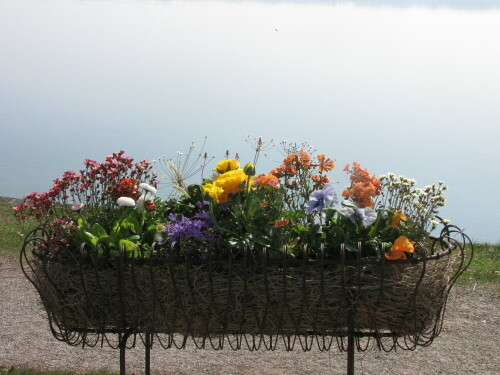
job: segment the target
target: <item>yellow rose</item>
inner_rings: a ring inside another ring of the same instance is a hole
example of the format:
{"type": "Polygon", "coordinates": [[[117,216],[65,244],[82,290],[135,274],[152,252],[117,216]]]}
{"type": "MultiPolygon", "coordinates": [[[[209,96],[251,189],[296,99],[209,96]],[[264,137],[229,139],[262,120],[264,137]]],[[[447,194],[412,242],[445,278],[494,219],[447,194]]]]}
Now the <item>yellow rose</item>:
{"type": "Polygon", "coordinates": [[[219,173],[220,174],[226,173],[226,172],[240,169],[240,165],[238,161],[233,159],[226,159],[228,160],[223,160],[218,162],[216,167],[214,171],[219,173]]]}
{"type": "Polygon", "coordinates": [[[203,192],[204,194],[209,196],[217,203],[219,203],[219,199],[222,193],[224,192],[222,188],[213,184],[205,184],[203,187],[203,192]]]}
{"type": "Polygon", "coordinates": [[[247,181],[248,177],[242,169],[238,169],[236,170],[232,170],[228,172],[222,174],[214,180],[213,185],[223,189],[223,192],[219,195],[218,200],[219,203],[223,203],[228,201],[230,194],[236,194],[241,191],[245,190],[245,182],[247,181]]]}

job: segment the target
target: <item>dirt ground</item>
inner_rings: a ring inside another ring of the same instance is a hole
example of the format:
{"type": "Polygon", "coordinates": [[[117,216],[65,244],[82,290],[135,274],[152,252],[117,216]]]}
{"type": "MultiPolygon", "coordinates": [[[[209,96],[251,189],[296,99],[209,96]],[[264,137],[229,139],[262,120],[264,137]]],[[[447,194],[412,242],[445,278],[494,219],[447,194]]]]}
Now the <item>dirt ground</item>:
{"type": "MultiPolygon", "coordinates": [[[[493,286],[477,285],[473,287],[457,287],[452,290],[442,333],[429,347],[419,347],[414,351],[381,352],[376,348],[370,348],[366,352],[356,353],[356,374],[428,375],[441,374],[500,374],[500,359],[499,288],[493,286]]],[[[31,368],[46,370],[69,370],[78,372],[104,370],[119,372],[119,352],[109,348],[91,348],[73,347],[58,341],[51,335],[45,314],[41,307],[34,289],[21,272],[17,259],[0,257],[0,367],[31,368]]],[[[158,346],[153,347],[151,359],[152,374],[172,374],[181,375],[204,374],[248,375],[341,374],[346,373],[346,355],[334,348],[329,352],[295,350],[289,353],[284,350],[251,352],[247,350],[233,351],[227,348],[221,351],[207,350],[197,350],[192,344],[183,350],[171,349],[165,350],[158,346]]],[[[140,347],[127,351],[127,373],[144,373],[144,350],[140,347]]]]}

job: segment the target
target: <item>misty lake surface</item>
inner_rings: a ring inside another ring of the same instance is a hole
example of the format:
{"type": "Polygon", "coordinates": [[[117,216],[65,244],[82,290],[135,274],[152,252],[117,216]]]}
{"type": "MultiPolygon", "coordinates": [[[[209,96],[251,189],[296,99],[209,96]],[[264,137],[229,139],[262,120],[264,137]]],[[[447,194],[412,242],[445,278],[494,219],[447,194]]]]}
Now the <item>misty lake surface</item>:
{"type": "MultiPolygon", "coordinates": [[[[245,141],[247,136],[301,143],[305,140],[338,163],[330,177],[339,193],[347,183],[347,176],[341,171],[344,164],[358,161],[373,174],[392,172],[415,178],[421,187],[444,179],[449,187],[447,204],[441,215],[466,230],[473,240],[500,243],[500,153],[498,144],[500,137],[500,7],[497,1],[265,1],[250,1],[0,0],[0,196],[20,197],[32,191],[48,191],[53,180],[67,170],[79,170],[85,158],[102,161],[106,155],[122,149],[135,158],[156,159],[163,154],[174,158],[177,150],[185,152],[193,141],[200,146],[207,135],[206,151],[218,160],[224,158],[225,152],[238,153],[245,164],[254,154],[245,141]]],[[[282,161],[278,152],[260,161],[257,173],[265,173],[282,161]]]]}

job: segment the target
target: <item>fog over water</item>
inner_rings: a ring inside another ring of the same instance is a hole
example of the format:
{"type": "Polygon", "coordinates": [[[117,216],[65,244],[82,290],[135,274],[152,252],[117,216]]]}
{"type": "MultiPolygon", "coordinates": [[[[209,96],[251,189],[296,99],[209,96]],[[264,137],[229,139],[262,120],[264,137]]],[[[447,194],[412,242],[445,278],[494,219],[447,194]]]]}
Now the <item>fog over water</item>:
{"type": "MultiPolygon", "coordinates": [[[[500,243],[499,177],[500,101],[500,5],[490,1],[312,1],[238,1],[0,0],[0,196],[20,197],[32,191],[48,191],[52,180],[67,170],[79,170],[85,158],[102,161],[107,154],[122,149],[135,158],[155,159],[164,154],[175,158],[175,151],[186,151],[193,140],[199,145],[207,135],[206,150],[218,160],[223,158],[226,150],[241,155],[243,164],[254,156],[245,140],[247,135],[300,143],[305,140],[338,163],[330,178],[340,193],[348,180],[341,168],[355,160],[375,174],[391,172],[415,178],[421,187],[443,179],[449,187],[447,206],[441,214],[464,229],[474,240],[500,243]]],[[[277,151],[271,159],[262,158],[257,173],[265,173],[281,161],[277,151]]]]}

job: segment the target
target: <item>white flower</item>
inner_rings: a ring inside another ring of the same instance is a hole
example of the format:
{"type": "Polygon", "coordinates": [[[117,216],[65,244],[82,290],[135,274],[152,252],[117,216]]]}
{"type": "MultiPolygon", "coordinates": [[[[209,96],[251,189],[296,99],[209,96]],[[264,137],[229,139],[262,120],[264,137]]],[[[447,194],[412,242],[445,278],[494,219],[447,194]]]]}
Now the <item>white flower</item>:
{"type": "Polygon", "coordinates": [[[145,183],[141,183],[139,186],[139,188],[143,189],[154,194],[158,193],[157,192],[157,189],[150,185],[145,183]]]}
{"type": "Polygon", "coordinates": [[[346,200],[342,201],[342,207],[338,210],[342,215],[350,219],[352,223],[356,225],[360,224],[365,227],[372,225],[377,219],[377,214],[375,210],[369,207],[362,208],[358,208],[353,202],[346,200]]]}
{"type": "Polygon", "coordinates": [[[134,207],[136,203],[134,199],[129,197],[121,197],[117,199],[117,205],[121,207],[134,207]]]}

